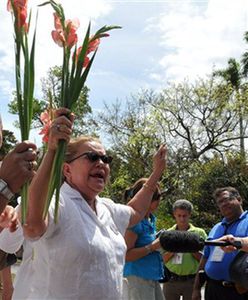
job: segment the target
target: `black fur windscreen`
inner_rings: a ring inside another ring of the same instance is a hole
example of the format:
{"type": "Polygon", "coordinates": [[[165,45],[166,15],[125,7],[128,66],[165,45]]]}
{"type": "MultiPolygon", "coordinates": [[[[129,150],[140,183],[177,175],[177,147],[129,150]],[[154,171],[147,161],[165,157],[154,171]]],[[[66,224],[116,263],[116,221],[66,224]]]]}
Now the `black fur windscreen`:
{"type": "Polygon", "coordinates": [[[172,230],[168,231],[162,230],[159,236],[161,246],[165,251],[170,252],[179,252],[184,253],[189,252],[191,253],[201,251],[205,245],[213,246],[217,246],[224,247],[230,245],[234,246],[238,249],[242,249],[242,245],[241,241],[235,241],[231,242],[229,241],[207,240],[206,241],[198,235],[194,233],[186,231],[172,230]]]}
{"type": "Polygon", "coordinates": [[[163,231],[160,235],[159,237],[161,246],[165,251],[170,252],[180,252],[184,253],[189,252],[196,252],[202,250],[205,244],[204,239],[200,238],[197,234],[191,232],[185,231],[174,230],[170,230],[168,231],[163,231]]]}

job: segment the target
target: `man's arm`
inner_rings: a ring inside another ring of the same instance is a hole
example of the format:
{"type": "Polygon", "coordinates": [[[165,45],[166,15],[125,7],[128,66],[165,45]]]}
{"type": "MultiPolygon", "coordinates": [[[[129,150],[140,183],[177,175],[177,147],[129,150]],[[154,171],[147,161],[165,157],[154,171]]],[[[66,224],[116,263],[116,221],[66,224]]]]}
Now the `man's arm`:
{"type": "MultiPolygon", "coordinates": [[[[21,187],[32,178],[35,172],[34,169],[36,165],[36,145],[27,141],[26,141],[19,144],[11,151],[7,154],[2,162],[0,170],[0,178],[7,184],[7,188],[14,194],[20,191],[21,187]]],[[[4,193],[0,193],[0,213],[2,213],[9,200],[4,193]]]]}
{"type": "MultiPolygon", "coordinates": [[[[248,237],[235,237],[232,235],[225,235],[215,241],[228,241],[232,243],[237,242],[241,242],[241,244],[242,248],[240,250],[247,252],[248,252],[248,237]]],[[[236,251],[238,249],[234,246],[236,245],[227,245],[229,246],[221,247],[223,251],[228,252],[236,251]]]]}

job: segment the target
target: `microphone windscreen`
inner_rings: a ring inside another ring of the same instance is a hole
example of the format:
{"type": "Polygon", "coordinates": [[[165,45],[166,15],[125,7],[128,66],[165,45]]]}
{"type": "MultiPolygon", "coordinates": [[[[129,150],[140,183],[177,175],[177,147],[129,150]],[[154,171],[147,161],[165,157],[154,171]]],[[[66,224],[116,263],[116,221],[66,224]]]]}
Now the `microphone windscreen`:
{"type": "Polygon", "coordinates": [[[170,252],[178,252],[184,253],[191,252],[189,253],[197,252],[203,249],[204,245],[204,239],[203,239],[198,235],[194,233],[186,231],[172,230],[168,230],[170,231],[164,231],[160,234],[160,238],[159,236],[161,246],[165,251],[170,252]]]}

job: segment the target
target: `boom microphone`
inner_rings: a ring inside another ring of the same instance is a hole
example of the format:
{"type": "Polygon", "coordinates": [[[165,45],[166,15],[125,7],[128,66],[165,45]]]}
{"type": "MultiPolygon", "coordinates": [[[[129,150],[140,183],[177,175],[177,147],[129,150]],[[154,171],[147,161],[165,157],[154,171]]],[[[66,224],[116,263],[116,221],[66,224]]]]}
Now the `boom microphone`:
{"type": "Polygon", "coordinates": [[[170,230],[169,231],[163,230],[159,236],[159,238],[161,246],[165,251],[170,252],[188,253],[189,252],[191,253],[201,251],[204,247],[206,245],[213,246],[217,246],[224,247],[230,245],[234,246],[238,249],[242,248],[242,245],[240,241],[233,241],[235,242],[225,241],[205,240],[195,233],[189,232],[188,231],[170,230]]]}

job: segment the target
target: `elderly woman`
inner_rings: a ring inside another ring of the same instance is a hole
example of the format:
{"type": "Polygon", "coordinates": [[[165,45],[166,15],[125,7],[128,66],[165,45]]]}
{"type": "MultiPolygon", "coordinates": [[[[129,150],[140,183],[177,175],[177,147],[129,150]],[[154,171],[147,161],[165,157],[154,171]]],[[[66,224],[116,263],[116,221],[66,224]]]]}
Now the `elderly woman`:
{"type": "Polygon", "coordinates": [[[28,299],[108,299],[118,300],[122,298],[122,275],[126,249],[124,234],[127,227],[132,226],[144,218],[150,203],[157,184],[166,166],[166,159],[167,149],[163,144],[154,156],[153,163],[153,170],[145,185],[141,189],[127,205],[117,204],[109,199],[99,197],[98,193],[102,192],[109,177],[111,157],[107,155],[103,146],[98,139],[91,137],[83,137],[70,141],[67,148],[66,158],[63,168],[63,173],[65,180],[60,190],[59,219],[56,224],[53,219],[53,206],[50,207],[48,217],[44,220],[42,216],[48,188],[52,164],[59,139],[68,140],[71,133],[72,122],[64,116],[69,112],[61,108],[58,118],[54,121],[50,131],[48,150],[39,169],[30,186],[27,223],[24,227],[24,232],[27,237],[33,239],[34,258],[33,265],[35,270],[28,299]]]}

